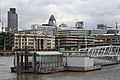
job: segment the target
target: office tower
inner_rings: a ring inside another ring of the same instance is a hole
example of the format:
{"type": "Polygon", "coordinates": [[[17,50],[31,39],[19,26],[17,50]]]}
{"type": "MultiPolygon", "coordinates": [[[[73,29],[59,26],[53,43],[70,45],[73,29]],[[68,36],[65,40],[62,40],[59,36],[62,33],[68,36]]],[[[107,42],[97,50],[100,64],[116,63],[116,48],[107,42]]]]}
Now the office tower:
{"type": "Polygon", "coordinates": [[[104,24],[97,24],[97,29],[106,30],[107,30],[107,28],[108,26],[104,24]]]}
{"type": "Polygon", "coordinates": [[[57,26],[55,17],[53,16],[55,15],[51,15],[49,19],[48,24],[42,24],[42,26],[57,26]]]}
{"type": "Polygon", "coordinates": [[[8,26],[7,31],[10,32],[10,31],[14,32],[18,31],[18,16],[16,12],[16,9],[14,8],[10,8],[10,11],[8,11],[8,26]]]}
{"type": "Polygon", "coordinates": [[[75,27],[78,29],[83,29],[83,25],[84,25],[83,21],[79,21],[75,22],[75,27]]]}
{"type": "Polygon", "coordinates": [[[51,15],[49,19],[49,20],[48,24],[51,26],[56,26],[56,20],[54,16],[55,15],[51,15]]]}

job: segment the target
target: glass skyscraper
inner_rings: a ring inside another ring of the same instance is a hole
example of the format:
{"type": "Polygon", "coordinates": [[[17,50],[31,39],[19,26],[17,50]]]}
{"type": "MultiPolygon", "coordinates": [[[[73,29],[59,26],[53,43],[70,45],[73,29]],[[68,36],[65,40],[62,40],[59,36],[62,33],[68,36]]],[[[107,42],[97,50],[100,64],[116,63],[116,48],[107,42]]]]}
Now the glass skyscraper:
{"type": "Polygon", "coordinates": [[[8,11],[8,24],[7,31],[10,32],[10,31],[14,32],[18,31],[18,16],[16,12],[16,9],[14,8],[10,8],[10,11],[8,11]]]}

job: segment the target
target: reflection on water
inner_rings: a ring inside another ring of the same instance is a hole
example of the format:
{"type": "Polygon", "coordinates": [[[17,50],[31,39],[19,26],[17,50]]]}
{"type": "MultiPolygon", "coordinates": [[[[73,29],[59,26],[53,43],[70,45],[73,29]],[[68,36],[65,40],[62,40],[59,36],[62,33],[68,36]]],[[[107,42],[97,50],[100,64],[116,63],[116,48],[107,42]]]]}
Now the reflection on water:
{"type": "Polygon", "coordinates": [[[13,63],[13,58],[12,56],[10,57],[0,57],[0,80],[120,80],[120,64],[118,65],[107,66],[102,68],[102,70],[87,72],[59,72],[48,74],[38,74],[30,73],[24,74],[22,73],[17,75],[16,73],[11,73],[10,70],[10,66],[14,66],[12,65],[13,63]]]}

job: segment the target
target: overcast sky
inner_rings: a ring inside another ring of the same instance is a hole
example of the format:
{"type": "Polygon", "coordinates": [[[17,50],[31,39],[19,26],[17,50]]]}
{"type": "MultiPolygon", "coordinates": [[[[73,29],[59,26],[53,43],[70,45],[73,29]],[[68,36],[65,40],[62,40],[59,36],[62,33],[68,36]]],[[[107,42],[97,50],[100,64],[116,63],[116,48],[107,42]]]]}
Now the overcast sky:
{"type": "MultiPolygon", "coordinates": [[[[18,10],[17,11],[19,18],[19,29],[29,29],[31,24],[38,24],[47,23],[50,16],[52,13],[55,17],[58,25],[62,23],[65,23],[69,25],[70,26],[74,26],[76,19],[84,21],[85,27],[91,29],[95,29],[97,24],[102,24],[100,23],[106,24],[110,26],[115,26],[116,21],[117,22],[120,23],[120,0],[0,0],[1,13],[2,21],[6,23],[7,23],[7,10],[8,12],[9,8],[14,7],[18,10]]],[[[7,27],[7,24],[6,25],[7,27]]]]}

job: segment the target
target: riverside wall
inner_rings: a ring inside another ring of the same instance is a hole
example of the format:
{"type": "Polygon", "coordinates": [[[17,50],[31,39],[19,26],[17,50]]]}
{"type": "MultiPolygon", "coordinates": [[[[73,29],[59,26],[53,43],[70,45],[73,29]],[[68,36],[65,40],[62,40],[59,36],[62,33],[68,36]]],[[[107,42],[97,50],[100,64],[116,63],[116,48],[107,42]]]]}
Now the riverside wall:
{"type": "Polygon", "coordinates": [[[3,51],[4,50],[0,51],[0,56],[10,56],[15,54],[15,52],[11,50],[7,50],[3,51]]]}

